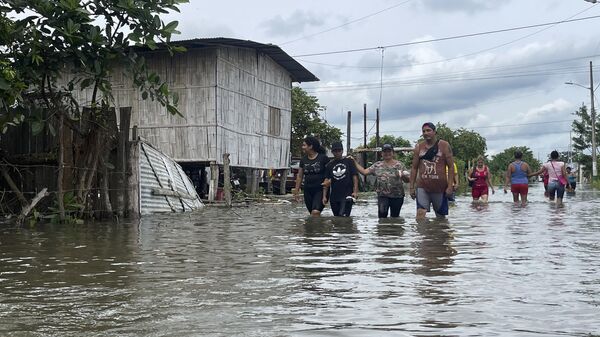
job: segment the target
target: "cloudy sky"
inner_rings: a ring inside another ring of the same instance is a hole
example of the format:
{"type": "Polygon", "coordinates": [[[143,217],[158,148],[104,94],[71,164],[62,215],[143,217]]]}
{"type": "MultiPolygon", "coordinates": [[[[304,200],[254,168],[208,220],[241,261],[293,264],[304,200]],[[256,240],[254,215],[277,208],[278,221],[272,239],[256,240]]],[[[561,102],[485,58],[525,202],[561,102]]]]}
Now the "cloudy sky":
{"type": "Polygon", "coordinates": [[[346,111],[353,111],[351,140],[353,148],[361,144],[363,131],[363,104],[367,104],[369,137],[375,134],[374,122],[375,108],[380,107],[381,117],[380,132],[414,141],[419,137],[421,124],[426,121],[441,122],[454,129],[461,127],[476,131],[487,139],[489,156],[511,146],[528,146],[543,160],[552,149],[568,150],[572,113],[583,103],[589,106],[589,90],[564,83],[570,81],[589,87],[589,61],[594,61],[596,85],[600,82],[600,6],[581,0],[383,0],[359,1],[355,0],[253,1],[207,1],[191,0],[189,4],[181,5],[181,12],[164,18],[180,21],[181,39],[208,37],[230,37],[278,45],[318,77],[322,81],[299,84],[327,108],[322,115],[330,123],[346,131],[346,111]]]}

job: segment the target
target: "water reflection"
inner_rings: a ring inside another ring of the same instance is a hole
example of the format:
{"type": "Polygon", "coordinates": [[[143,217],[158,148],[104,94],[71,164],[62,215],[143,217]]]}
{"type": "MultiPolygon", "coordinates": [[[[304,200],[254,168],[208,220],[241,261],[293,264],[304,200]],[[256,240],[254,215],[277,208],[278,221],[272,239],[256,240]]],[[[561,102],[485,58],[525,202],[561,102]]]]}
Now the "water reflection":
{"type": "Polygon", "coordinates": [[[203,213],[149,217],[138,224],[91,224],[83,226],[44,226],[28,230],[0,229],[0,335],[15,336],[355,336],[453,336],[589,335],[600,331],[596,316],[600,295],[600,218],[600,194],[581,188],[575,196],[569,196],[562,209],[545,202],[542,189],[534,186],[527,207],[514,207],[511,196],[495,195],[490,203],[478,208],[471,204],[469,195],[459,196],[447,221],[414,221],[414,204],[409,199],[399,218],[378,220],[374,201],[355,205],[352,218],[306,218],[303,204],[267,205],[230,209],[207,208],[203,213]]]}

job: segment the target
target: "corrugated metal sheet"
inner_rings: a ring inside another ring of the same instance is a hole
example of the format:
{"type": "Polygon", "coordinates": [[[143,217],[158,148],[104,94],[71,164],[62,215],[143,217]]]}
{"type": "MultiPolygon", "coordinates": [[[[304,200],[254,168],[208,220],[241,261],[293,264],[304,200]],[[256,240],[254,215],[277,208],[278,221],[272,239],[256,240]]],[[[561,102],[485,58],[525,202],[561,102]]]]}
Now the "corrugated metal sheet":
{"type": "MultiPolygon", "coordinates": [[[[308,82],[319,81],[319,79],[297,61],[285,52],[277,45],[259,43],[254,41],[229,38],[216,37],[218,38],[201,38],[175,41],[171,41],[172,45],[184,46],[188,49],[213,47],[218,46],[231,46],[254,49],[267,55],[288,71],[295,82],[308,82]]],[[[149,50],[142,48],[137,48],[143,50],[149,50]]],[[[159,49],[164,46],[159,45],[159,49]]]]}
{"type": "Polygon", "coordinates": [[[203,205],[194,188],[192,183],[177,163],[147,143],[141,141],[140,158],[140,201],[141,205],[140,210],[142,215],[165,212],[183,212],[201,208],[203,205]],[[185,195],[190,195],[194,199],[178,197],[171,195],[160,195],[155,193],[157,189],[168,190],[185,195]]]}

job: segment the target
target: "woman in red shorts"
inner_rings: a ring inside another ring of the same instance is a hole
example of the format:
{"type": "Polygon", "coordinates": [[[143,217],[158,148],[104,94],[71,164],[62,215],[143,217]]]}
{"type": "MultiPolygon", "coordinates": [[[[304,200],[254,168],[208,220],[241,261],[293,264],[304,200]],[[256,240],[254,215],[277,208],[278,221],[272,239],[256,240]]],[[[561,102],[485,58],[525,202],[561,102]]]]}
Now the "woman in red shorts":
{"type": "Polygon", "coordinates": [[[476,167],[469,172],[468,179],[469,181],[473,182],[472,187],[472,193],[473,201],[479,201],[481,198],[481,201],[487,203],[488,201],[488,190],[491,186],[492,194],[496,193],[491,182],[491,175],[488,168],[485,164],[484,159],[481,155],[477,159],[477,163],[476,167]]]}

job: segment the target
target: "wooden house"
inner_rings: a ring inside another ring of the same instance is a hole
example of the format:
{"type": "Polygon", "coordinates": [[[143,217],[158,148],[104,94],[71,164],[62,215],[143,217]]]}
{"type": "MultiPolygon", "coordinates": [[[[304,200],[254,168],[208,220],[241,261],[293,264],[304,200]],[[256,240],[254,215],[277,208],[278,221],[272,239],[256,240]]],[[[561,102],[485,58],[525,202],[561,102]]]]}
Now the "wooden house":
{"type": "MultiPolygon", "coordinates": [[[[178,41],[172,44],[186,47],[187,52],[171,55],[164,49],[143,52],[149,68],[167,81],[171,89],[179,94],[179,109],[184,117],[171,115],[160,104],[149,99],[143,100],[131,80],[116,71],[112,82],[116,108],[132,107],[131,125],[142,138],[179,163],[194,177],[202,169],[212,166],[211,185],[208,195],[210,199],[214,198],[217,185],[218,169],[223,163],[223,154],[228,153],[231,167],[254,169],[289,169],[291,132],[291,91],[293,82],[319,81],[317,77],[277,46],[250,41],[227,38],[207,38],[178,41]]],[[[200,174],[195,180],[205,182],[200,174]]],[[[251,170],[253,178],[256,172],[251,170]]]]}
{"type": "MultiPolygon", "coordinates": [[[[291,132],[291,91],[293,82],[318,81],[315,76],[277,46],[242,40],[223,38],[181,40],[173,44],[186,47],[187,52],[170,55],[163,47],[156,50],[142,50],[150,71],[157,73],[180,97],[178,107],[184,117],[172,115],[156,101],[142,99],[141,93],[122,69],[115,69],[111,74],[114,102],[114,127],[119,144],[112,153],[109,162],[115,163],[114,173],[104,173],[110,185],[104,189],[115,195],[122,214],[125,203],[129,214],[146,214],[158,211],[183,211],[197,207],[202,203],[194,201],[195,191],[211,200],[217,195],[219,183],[219,168],[223,166],[226,157],[230,167],[245,168],[254,188],[258,185],[258,171],[268,169],[284,169],[289,167],[291,132]],[[193,183],[189,184],[180,172],[187,174],[193,183]]],[[[39,188],[56,186],[57,146],[59,138],[70,145],[63,163],[66,172],[62,180],[70,191],[76,182],[70,169],[78,166],[77,152],[72,143],[73,133],[66,129],[60,138],[48,131],[50,124],[45,124],[44,132],[34,136],[31,126],[25,123],[0,137],[0,157],[8,161],[1,168],[20,168],[24,174],[14,173],[28,197],[37,193],[39,188]],[[12,156],[11,162],[1,154],[5,152],[12,156]]],[[[81,107],[89,106],[93,88],[72,92],[81,107]]],[[[102,204],[98,192],[90,193],[93,203],[102,204]]],[[[61,80],[67,83],[71,78],[67,70],[61,80]]],[[[101,178],[95,178],[94,188],[101,185],[101,178]]],[[[106,165],[98,165],[105,171],[109,170],[106,165]]],[[[104,210],[104,205],[97,208],[104,210]]]]}

